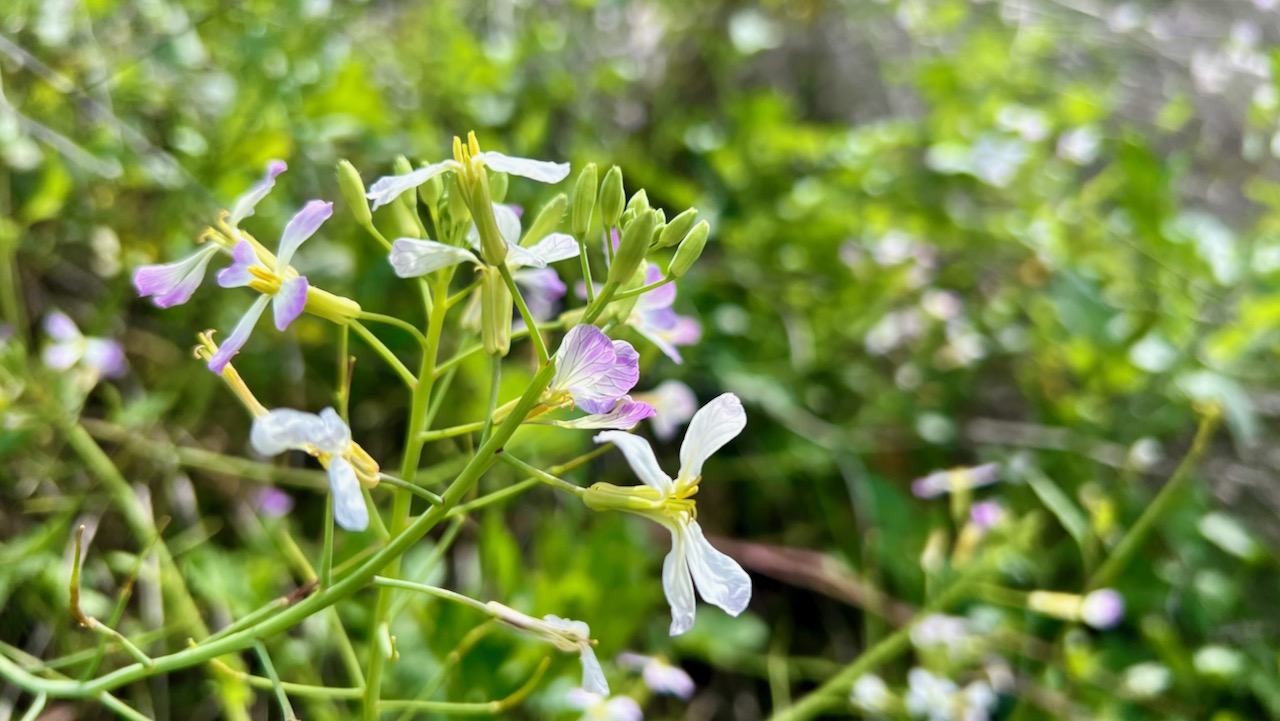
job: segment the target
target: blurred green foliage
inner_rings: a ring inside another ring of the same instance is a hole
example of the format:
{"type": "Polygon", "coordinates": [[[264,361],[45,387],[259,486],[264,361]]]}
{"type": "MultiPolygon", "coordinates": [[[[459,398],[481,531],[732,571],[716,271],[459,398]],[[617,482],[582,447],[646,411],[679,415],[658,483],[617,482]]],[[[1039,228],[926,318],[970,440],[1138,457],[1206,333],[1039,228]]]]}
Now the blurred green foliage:
{"type": "MultiPolygon", "coordinates": [[[[670,642],[658,575],[666,535],[632,519],[595,514],[540,490],[473,517],[437,574],[468,594],[589,621],[604,658],[630,647],[680,658],[702,688],[689,707],[659,698],[646,705],[651,718],[757,718],[785,705],[887,632],[886,623],[832,589],[832,577],[918,605],[937,590],[920,560],[932,533],[958,530],[945,501],[913,498],[909,481],[937,468],[1001,461],[1007,482],[979,493],[1000,499],[1025,532],[1003,567],[1008,586],[1079,591],[1177,464],[1206,408],[1220,406],[1228,433],[1212,443],[1195,479],[1118,582],[1129,612],[1119,629],[1095,634],[1005,608],[1002,619],[1043,643],[1015,642],[1000,649],[1018,680],[997,718],[1280,718],[1275,515],[1280,508],[1270,418],[1280,411],[1276,357],[1280,267],[1280,103],[1273,73],[1279,29],[1263,3],[1132,2],[1117,6],[1038,0],[975,2],[955,0],[704,2],[409,2],[93,0],[84,3],[11,0],[0,23],[1,308],[10,331],[0,392],[0,640],[47,659],[90,647],[66,611],[70,528],[89,517],[101,524],[86,565],[86,608],[105,618],[145,539],[131,537],[32,395],[46,391],[101,422],[98,435],[130,482],[146,488],[155,515],[173,518],[164,535],[216,628],[297,586],[306,574],[280,560],[291,537],[313,558],[320,544],[321,495],[300,489],[292,516],[262,521],[253,511],[258,485],[217,468],[182,462],[174,445],[245,455],[244,413],[188,354],[195,329],[229,327],[248,302],[205,287],[191,304],[162,312],[135,298],[127,277],[135,266],[182,256],[203,227],[276,156],[292,167],[250,226],[276,229],[306,198],[338,198],[333,166],[346,157],[370,180],[389,172],[394,155],[437,160],[453,134],[475,128],[490,147],[534,157],[615,163],[669,215],[695,205],[713,222],[712,244],[681,288],[680,310],[700,316],[706,335],[677,367],[646,346],[644,389],[672,376],[689,382],[702,401],[731,390],[748,403],[749,431],[710,467],[700,500],[710,532],[754,544],[818,549],[828,561],[787,574],[752,565],[758,589],[749,615],[735,621],[708,609],[689,636],[670,642]],[[41,317],[63,309],[89,334],[123,339],[132,373],[89,394],[35,363],[41,317]],[[1171,674],[1153,695],[1131,680],[1155,662],[1171,674]]],[[[306,318],[289,334],[259,334],[237,367],[277,405],[316,409],[333,401],[330,328],[306,318]]],[[[412,317],[417,303],[342,208],[307,253],[305,273],[376,311],[412,317]]],[[[400,616],[388,687],[416,694],[479,621],[467,610],[430,602],[400,616]]],[[[476,702],[506,695],[530,675],[543,650],[499,630],[481,638],[437,696],[476,702]]],[[[376,458],[396,457],[404,398],[392,373],[363,360],[354,371],[353,433],[376,458]]],[[[278,671],[304,683],[343,678],[320,618],[271,644],[278,671]]],[[[197,672],[126,697],[159,718],[210,718],[218,712],[197,672]]],[[[550,465],[587,449],[586,435],[526,432],[514,452],[550,465]]],[[[472,400],[442,410],[439,425],[468,422],[484,410],[487,369],[466,363],[455,384],[472,400]]],[[[136,638],[166,627],[151,598],[134,599],[120,631],[136,638]]],[[[579,483],[625,476],[613,456],[569,475],[579,483]]],[[[342,619],[357,630],[369,604],[343,603],[342,619]]],[[[519,712],[537,718],[555,707],[550,691],[519,712]]],[[[317,704],[306,716],[344,718],[343,706],[317,704]]],[[[490,491],[515,479],[500,467],[482,483],[490,491]]],[[[543,202],[515,183],[509,203],[543,202]]],[[[422,569],[432,550],[424,545],[405,560],[422,569]]],[[[557,659],[553,674],[573,678],[573,659],[557,659]]],[[[908,662],[880,671],[899,687],[908,662]]],[[[445,463],[459,448],[432,448],[431,463],[445,463]]],[[[179,648],[184,638],[165,632],[155,648],[179,648]]],[[[361,549],[339,535],[339,559],[361,549]]]]}

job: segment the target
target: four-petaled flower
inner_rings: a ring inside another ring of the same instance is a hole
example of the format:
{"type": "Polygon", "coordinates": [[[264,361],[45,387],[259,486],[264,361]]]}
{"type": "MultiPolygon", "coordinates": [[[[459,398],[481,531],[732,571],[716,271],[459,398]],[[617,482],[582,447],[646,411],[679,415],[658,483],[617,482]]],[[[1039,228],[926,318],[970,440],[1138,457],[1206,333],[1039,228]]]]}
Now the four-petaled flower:
{"type": "Polygon", "coordinates": [[[369,522],[368,510],[361,488],[362,482],[371,485],[377,482],[378,466],[351,438],[350,429],[333,408],[325,408],[319,415],[286,408],[273,410],[254,420],[250,438],[252,446],[263,455],[277,455],[288,450],[301,450],[315,456],[327,470],[332,494],[335,520],[342,528],[353,531],[365,531],[369,522]]]}
{"type": "Polygon", "coordinates": [[[638,703],[633,699],[623,696],[609,697],[581,689],[572,689],[566,695],[566,703],[571,709],[584,711],[578,721],[641,721],[643,713],[638,703]]]}
{"type": "Polygon", "coordinates": [[[665,442],[674,438],[679,428],[688,422],[698,408],[696,396],[688,385],[678,380],[669,379],[648,391],[634,394],[636,399],[650,404],[656,409],[656,415],[652,418],[651,425],[655,436],[660,440],[665,442]]]}
{"type": "Polygon", "coordinates": [[[745,413],[738,397],[728,392],[711,401],[693,416],[681,448],[681,468],[675,481],[662,471],[648,442],[638,436],[616,431],[608,431],[594,436],[597,443],[613,442],[622,452],[645,488],[624,488],[605,483],[597,483],[590,487],[584,497],[585,503],[598,510],[621,510],[645,516],[665,526],[672,533],[672,549],[663,563],[663,586],[672,611],[671,636],[682,634],[693,626],[696,608],[694,585],[705,600],[735,616],[744,611],[751,597],[751,579],[735,560],[711,547],[696,519],[696,503],[693,496],[697,493],[705,461],[716,451],[738,435],[746,425],[745,413]]]}
{"type": "Polygon", "coordinates": [[[495,601],[491,601],[486,604],[496,619],[506,624],[534,635],[550,643],[560,650],[566,652],[577,652],[580,656],[583,672],[582,688],[591,693],[608,696],[610,691],[602,669],[594,652],[589,626],[584,622],[548,615],[539,620],[495,601]]]}
{"type": "Polygon", "coordinates": [[[294,216],[284,228],[276,257],[263,259],[248,241],[240,240],[232,250],[234,263],[218,273],[218,284],[225,288],[248,286],[262,293],[241,319],[231,334],[209,361],[208,367],[216,373],[221,373],[229,361],[244,345],[268,303],[272,304],[275,324],[278,330],[285,330],[303,311],[306,305],[309,285],[305,276],[301,276],[289,265],[296,250],[306,240],[332,215],[332,203],[313,200],[294,216]]]}
{"type": "Polygon", "coordinates": [[[652,416],[655,411],[648,403],[633,400],[628,394],[639,379],[639,356],[628,342],[612,340],[595,325],[577,325],[567,333],[555,355],[556,371],[544,396],[544,405],[555,406],[573,405],[591,415],[569,421],[556,421],[558,425],[575,428],[631,428],[641,420],[652,416]]]}
{"type": "Polygon", "coordinates": [[[475,174],[486,168],[495,172],[503,172],[544,183],[555,184],[563,180],[570,172],[570,164],[535,160],[510,156],[494,151],[479,151],[472,134],[469,138],[469,147],[462,145],[460,140],[455,138],[455,157],[426,166],[406,174],[380,178],[369,189],[367,196],[372,201],[372,209],[375,210],[393,201],[403,193],[417,187],[446,172],[453,171],[469,174],[475,174]]]}
{"type": "MultiPolygon", "coordinates": [[[[155,305],[164,309],[187,302],[202,282],[211,259],[222,247],[216,243],[209,243],[184,259],[169,263],[142,266],[135,271],[133,282],[140,297],[152,297],[155,305]]],[[[257,205],[274,187],[276,177],[288,168],[283,161],[273,160],[268,164],[265,176],[238,199],[226,218],[227,228],[236,230],[240,221],[252,215],[257,205]]]]}
{"type": "Polygon", "coordinates": [[[108,339],[84,336],[72,320],[62,312],[54,311],[45,318],[44,329],[51,341],[43,349],[42,360],[47,367],[59,371],[67,371],[77,366],[87,371],[94,383],[100,377],[115,378],[123,376],[127,369],[124,351],[118,342],[108,339]]]}

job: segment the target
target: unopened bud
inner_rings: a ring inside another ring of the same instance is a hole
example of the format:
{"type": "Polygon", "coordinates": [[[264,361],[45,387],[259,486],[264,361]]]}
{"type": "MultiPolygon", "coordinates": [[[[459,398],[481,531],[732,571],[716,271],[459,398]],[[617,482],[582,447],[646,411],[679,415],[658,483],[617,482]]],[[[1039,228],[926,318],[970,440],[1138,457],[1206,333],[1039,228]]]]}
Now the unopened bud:
{"type": "Polygon", "coordinates": [[[357,222],[366,226],[370,225],[372,221],[372,216],[365,193],[365,186],[358,172],[348,160],[341,160],[337,167],[337,178],[341,194],[357,222]]]}
{"type": "Polygon", "coordinates": [[[631,197],[626,206],[625,211],[633,211],[638,215],[640,211],[648,209],[651,207],[647,197],[647,193],[644,189],[640,189],[631,197]]]}
{"type": "Polygon", "coordinates": [[[709,224],[704,220],[698,223],[686,236],[679,246],[673,258],[668,267],[667,274],[675,278],[680,278],[688,271],[701,255],[705,246],[709,232],[709,224]]]}
{"type": "Polygon", "coordinates": [[[681,242],[689,232],[695,222],[698,210],[690,208],[678,215],[665,225],[661,233],[657,244],[658,248],[672,247],[681,242]]]}
{"type": "Polygon", "coordinates": [[[483,270],[484,276],[481,285],[481,330],[483,346],[486,354],[504,356],[509,352],[511,328],[513,317],[513,300],[509,290],[500,273],[491,268],[483,270]]]}
{"type": "Polygon", "coordinates": [[[458,178],[457,174],[453,174],[448,188],[447,201],[448,217],[455,227],[466,223],[470,220],[471,216],[464,188],[458,178]]]}
{"type": "Polygon", "coordinates": [[[665,212],[661,209],[657,209],[654,211],[655,215],[655,227],[650,242],[651,247],[655,245],[660,237],[666,226],[666,219],[665,212]]]}
{"type": "Polygon", "coordinates": [[[359,316],[362,310],[360,305],[354,300],[325,291],[314,286],[309,286],[307,290],[305,309],[308,313],[324,318],[340,325],[346,325],[359,316]]]}
{"type": "Polygon", "coordinates": [[[481,254],[484,261],[491,266],[497,266],[505,261],[507,253],[507,242],[501,234],[494,215],[487,175],[481,172],[474,187],[470,205],[471,213],[481,240],[481,254]]]}
{"type": "Polygon", "coordinates": [[[600,195],[600,206],[602,221],[606,228],[617,226],[621,217],[624,208],[625,198],[622,173],[619,167],[614,165],[606,174],[601,186],[600,195]]]}
{"type": "Polygon", "coordinates": [[[489,181],[491,200],[494,203],[502,203],[505,199],[509,181],[509,175],[504,172],[497,172],[490,177],[489,181]]]}
{"type": "Polygon", "coordinates": [[[607,282],[619,285],[630,280],[643,260],[649,249],[649,244],[652,237],[656,219],[655,214],[651,212],[642,212],[625,229],[609,270],[607,282]]]}
{"type": "Polygon", "coordinates": [[[418,189],[419,195],[424,204],[434,212],[436,211],[440,199],[443,192],[443,181],[439,175],[433,177],[423,184],[418,189]]]}
{"type": "MultiPolygon", "coordinates": [[[[411,162],[404,156],[398,156],[393,163],[393,169],[396,175],[406,175],[412,173],[414,169],[411,162]]],[[[402,193],[397,199],[401,201],[408,207],[412,209],[416,212],[416,199],[414,193],[402,193]]]]}
{"type": "MultiPolygon", "coordinates": [[[[392,218],[393,230],[396,237],[422,238],[422,231],[416,217],[416,208],[410,206],[398,200],[385,206],[389,209],[392,218]]],[[[413,193],[406,193],[410,198],[412,203],[413,193]]]]}
{"type": "Polygon", "coordinates": [[[546,203],[530,225],[521,242],[522,245],[530,245],[537,242],[556,230],[562,219],[569,200],[566,195],[562,193],[556,196],[546,203]]]}
{"type": "Polygon", "coordinates": [[[597,200],[598,182],[597,167],[595,163],[589,163],[580,173],[576,181],[573,193],[573,205],[571,221],[572,231],[575,235],[584,236],[591,227],[592,215],[597,200]]]}

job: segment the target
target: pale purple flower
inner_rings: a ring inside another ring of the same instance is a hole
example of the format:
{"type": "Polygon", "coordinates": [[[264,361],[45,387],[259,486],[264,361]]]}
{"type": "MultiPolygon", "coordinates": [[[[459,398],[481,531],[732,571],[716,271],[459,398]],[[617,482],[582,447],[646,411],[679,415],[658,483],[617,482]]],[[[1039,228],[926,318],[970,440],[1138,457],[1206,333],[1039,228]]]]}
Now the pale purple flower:
{"type": "Polygon", "coordinates": [[[610,697],[581,689],[572,689],[566,696],[566,702],[570,708],[584,712],[578,721],[641,721],[643,713],[638,703],[632,699],[624,696],[610,697]]]}
{"type": "MultiPolygon", "coordinates": [[[[140,297],[152,297],[155,305],[166,308],[185,303],[189,300],[202,282],[211,259],[221,249],[215,244],[209,244],[181,260],[169,263],[142,266],[135,271],[133,282],[140,297]]],[[[274,187],[276,177],[288,168],[283,161],[273,160],[268,164],[265,176],[236,201],[227,218],[228,227],[237,228],[240,221],[252,215],[257,205],[274,187]]]]}
{"type": "Polygon", "coordinates": [[[294,502],[291,496],[277,488],[269,486],[260,490],[256,499],[256,508],[266,516],[272,518],[279,518],[287,515],[294,508],[294,502]]]}
{"type": "Polygon", "coordinates": [[[535,618],[494,601],[486,604],[496,619],[506,624],[534,635],[552,644],[561,652],[578,652],[583,671],[582,687],[585,691],[607,697],[611,692],[593,648],[589,626],[584,622],[548,615],[540,619],[535,618]]]}
{"type": "Polygon", "coordinates": [[[569,396],[577,407],[591,414],[608,413],[634,387],[639,377],[639,357],[633,347],[625,341],[613,341],[595,325],[578,325],[567,333],[555,355],[556,369],[547,392],[553,397],[569,396]]]}
{"type": "Polygon", "coordinates": [[[974,503],[970,510],[970,520],[979,529],[984,531],[992,529],[1001,523],[1006,516],[1006,512],[999,502],[990,500],[974,503]]]}
{"type": "Polygon", "coordinates": [[[259,289],[263,293],[246,312],[230,335],[219,347],[207,364],[214,373],[221,373],[231,359],[244,345],[268,304],[272,305],[275,324],[278,330],[284,331],[305,309],[309,285],[305,276],[297,275],[290,266],[293,255],[301,244],[313,235],[332,214],[332,203],[313,200],[294,216],[284,229],[274,263],[270,266],[262,262],[251,244],[242,240],[232,249],[234,263],[218,273],[218,284],[225,288],[264,284],[259,289]]]}
{"type": "Polygon", "coordinates": [[[1088,625],[1098,629],[1108,629],[1118,625],[1123,618],[1124,612],[1124,599],[1120,593],[1112,589],[1099,589],[1086,595],[1081,603],[1080,612],[1081,620],[1088,625]]]}
{"type": "MultiPolygon", "coordinates": [[[[683,363],[678,347],[696,344],[701,338],[701,327],[696,319],[679,315],[672,309],[676,296],[676,285],[673,281],[640,296],[627,320],[628,324],[653,343],[674,362],[683,363]]],[[[666,275],[656,264],[650,264],[646,272],[645,285],[660,281],[666,275]]]]}
{"type": "Polygon", "coordinates": [[[353,531],[364,531],[368,527],[369,515],[356,470],[350,459],[353,449],[350,429],[333,408],[325,408],[319,415],[290,409],[277,409],[255,419],[250,436],[251,444],[257,452],[269,456],[277,455],[288,450],[302,450],[316,456],[327,469],[333,503],[335,520],[342,528],[353,531]]]}
{"type": "MultiPolygon", "coordinates": [[[[477,161],[492,171],[504,172],[544,183],[555,184],[563,180],[570,172],[570,164],[534,160],[508,156],[498,152],[486,151],[472,156],[473,162],[477,161]]],[[[423,167],[404,175],[386,176],[376,181],[369,189],[367,196],[372,202],[373,211],[393,201],[403,193],[417,187],[446,172],[463,170],[464,166],[456,159],[449,159],[423,167]]]]}
{"type": "Polygon", "coordinates": [[[678,380],[670,379],[661,383],[650,391],[634,394],[635,399],[647,402],[656,409],[656,414],[651,421],[651,426],[657,439],[666,442],[674,438],[679,428],[686,424],[698,408],[696,396],[688,385],[678,380]]]}
{"type": "Polygon", "coordinates": [[[122,346],[114,340],[92,337],[85,337],[69,317],[56,310],[45,317],[44,329],[51,342],[45,345],[42,354],[43,363],[52,370],[68,371],[75,367],[86,370],[95,377],[119,378],[128,371],[122,346]]]}
{"type": "Polygon", "coordinates": [[[631,653],[623,653],[618,656],[617,661],[619,665],[630,670],[641,672],[646,686],[655,693],[671,695],[684,700],[691,698],[697,688],[687,672],[662,658],[631,653]]]}
{"type": "Polygon", "coordinates": [[[566,295],[567,287],[553,268],[534,268],[532,269],[521,269],[513,272],[513,279],[521,289],[523,297],[531,314],[537,322],[554,318],[560,300],[566,295]]]}
{"type": "Polygon", "coordinates": [[[641,421],[654,416],[656,410],[649,404],[642,401],[633,401],[631,397],[625,395],[617,400],[612,410],[602,413],[594,413],[574,419],[552,421],[553,424],[561,427],[579,429],[605,429],[630,430],[641,421]]]}
{"type": "Polygon", "coordinates": [[[681,448],[681,468],[675,481],[660,469],[649,442],[637,436],[619,431],[607,431],[594,436],[597,443],[612,442],[621,450],[640,481],[660,495],[650,508],[624,508],[664,525],[672,533],[672,549],[663,563],[663,586],[672,611],[671,636],[682,634],[692,627],[696,613],[695,585],[703,599],[735,616],[745,611],[751,596],[751,579],[738,563],[710,545],[697,521],[694,497],[701,481],[704,463],[713,453],[741,433],[746,423],[746,416],[740,400],[730,392],[715,398],[696,413],[690,424],[681,448]]]}
{"type": "Polygon", "coordinates": [[[919,498],[933,498],[959,490],[969,490],[993,484],[1000,479],[1000,463],[988,463],[974,467],[963,467],[933,472],[912,482],[912,493],[919,498]]]}

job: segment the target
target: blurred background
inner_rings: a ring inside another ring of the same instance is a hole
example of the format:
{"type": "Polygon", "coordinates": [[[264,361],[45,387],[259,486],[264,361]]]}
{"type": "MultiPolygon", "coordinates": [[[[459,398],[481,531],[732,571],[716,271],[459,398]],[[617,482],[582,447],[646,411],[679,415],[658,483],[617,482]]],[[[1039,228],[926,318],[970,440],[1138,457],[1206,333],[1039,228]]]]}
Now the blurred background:
{"type": "MultiPolygon", "coordinates": [[[[138,265],[177,259],[273,157],[291,166],[248,227],[266,240],[309,198],[337,200],[337,212],[298,263],[313,283],[359,299],[366,309],[415,319],[418,305],[340,201],[333,169],[345,157],[372,183],[400,153],[420,162],[446,157],[451,136],[475,129],[485,147],[530,157],[616,165],[668,215],[694,205],[712,222],[712,240],[697,269],[681,282],[677,311],[699,318],[705,335],[677,366],[646,344],[641,389],[679,378],[704,402],[727,390],[744,398],[749,426],[710,466],[699,497],[702,525],[754,575],[752,608],[738,620],[704,605],[692,633],[672,641],[658,576],[668,534],[644,520],[597,513],[541,489],[473,516],[433,577],[477,597],[589,621],[604,660],[626,650],[663,654],[691,673],[699,689],[689,702],[650,696],[625,671],[610,675],[656,719],[763,719],[831,676],[936,593],[926,552],[962,532],[948,500],[913,497],[911,481],[938,469],[999,462],[1002,482],[975,494],[999,501],[1017,529],[1002,542],[1005,585],[1078,592],[1183,458],[1207,408],[1224,418],[1182,492],[1114,586],[1126,597],[1125,621],[1101,633],[975,597],[956,610],[983,627],[979,664],[912,651],[878,671],[898,691],[915,664],[964,682],[997,661],[1008,675],[990,719],[1280,719],[1276,414],[1280,414],[1280,95],[1274,74],[1280,31],[1275,0],[782,0],[752,4],[715,0],[376,0],[6,0],[0,19],[0,307],[5,334],[0,389],[0,636],[8,651],[48,659],[94,647],[66,611],[72,526],[88,522],[97,534],[85,567],[86,604],[108,618],[143,546],[48,415],[49,404],[76,410],[155,516],[215,629],[299,585],[289,548],[318,553],[324,504],[315,473],[246,478],[224,459],[249,457],[245,412],[189,352],[197,330],[231,327],[250,300],[206,285],[189,304],[163,312],[137,297],[128,279],[138,265]],[[98,385],[40,367],[45,317],[62,311],[87,335],[121,341],[128,372],[98,385]],[[270,480],[294,502],[288,515],[262,500],[270,480]]],[[[288,333],[258,333],[236,365],[269,405],[317,410],[332,402],[335,355],[331,325],[306,317],[288,333]]],[[[479,620],[469,610],[423,602],[400,617],[386,697],[421,694],[479,620]]],[[[432,697],[455,702],[501,698],[527,678],[546,650],[501,630],[479,638],[432,697]]],[[[399,457],[404,397],[394,375],[358,346],[351,415],[354,437],[387,467],[399,457]]],[[[156,719],[219,718],[206,669],[132,685],[122,698],[156,719]]],[[[323,624],[309,622],[271,645],[280,675],[307,683],[345,683],[323,624]]],[[[144,573],[117,627],[157,652],[182,647],[144,573]]],[[[549,681],[509,718],[576,718],[556,701],[577,676],[575,659],[557,658],[549,681]]],[[[487,365],[464,365],[438,425],[470,422],[484,406],[487,365]]],[[[550,466],[588,449],[587,433],[523,434],[524,455],[550,466]]],[[[576,482],[633,482],[618,453],[566,475],[576,482]]],[[[339,606],[363,658],[370,593],[339,606]]],[[[57,703],[40,718],[110,718],[95,704],[57,703]]],[[[460,449],[444,443],[428,449],[443,484],[460,449]]],[[[536,207],[551,194],[515,181],[509,200],[536,207]]],[[[304,718],[349,718],[344,704],[308,704],[304,718]]],[[[255,718],[279,718],[267,692],[249,702],[255,718]]],[[[369,539],[339,535],[339,559],[357,555],[369,539]]],[[[27,703],[14,687],[2,688],[0,716],[27,703]]],[[[481,484],[490,491],[516,478],[499,467],[481,484]]],[[[678,443],[658,444],[664,464],[675,468],[678,443]]],[[[410,339],[390,332],[386,342],[408,355],[410,339]]],[[[427,565],[435,539],[405,561],[427,565]]],[[[850,704],[831,718],[862,715],[850,704]]]]}

